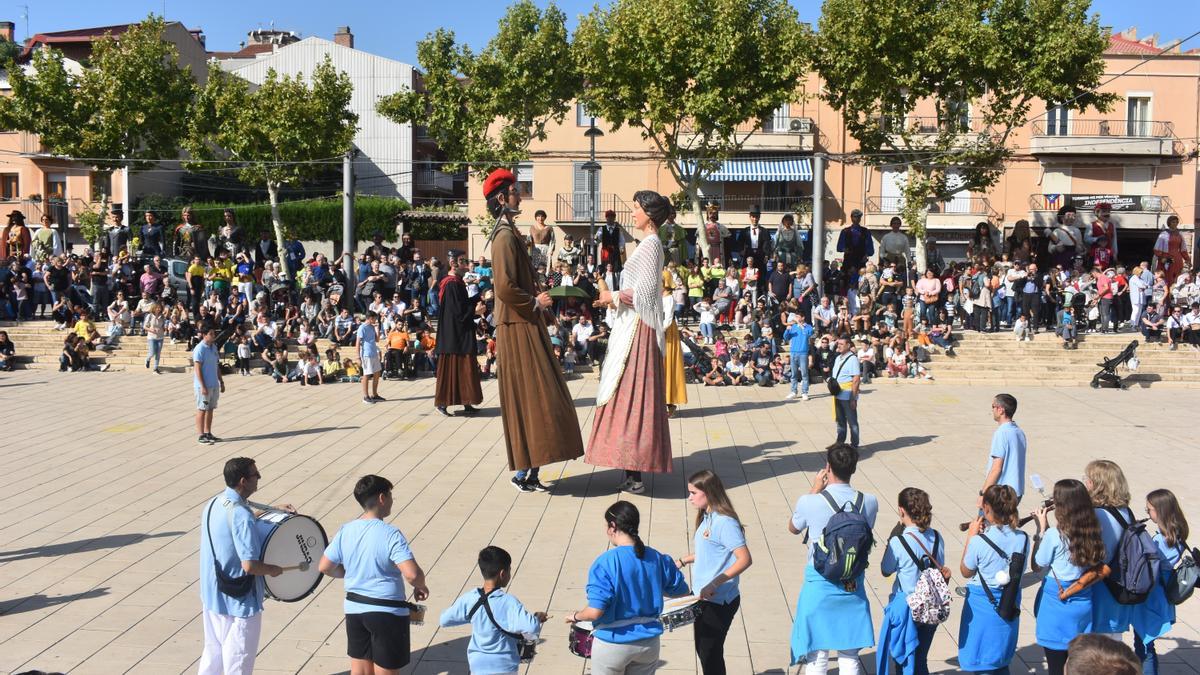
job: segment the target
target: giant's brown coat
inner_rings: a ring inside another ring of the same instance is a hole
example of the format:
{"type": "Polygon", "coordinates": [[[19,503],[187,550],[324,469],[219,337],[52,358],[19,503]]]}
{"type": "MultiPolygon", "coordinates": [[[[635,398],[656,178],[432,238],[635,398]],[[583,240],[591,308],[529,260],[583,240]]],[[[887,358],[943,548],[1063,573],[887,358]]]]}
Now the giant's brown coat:
{"type": "Polygon", "coordinates": [[[533,268],[523,237],[507,224],[500,224],[492,242],[493,280],[495,295],[496,346],[499,369],[499,389],[501,413],[510,468],[516,470],[536,467],[577,458],[584,454],[579,425],[573,401],[553,352],[546,326],[549,314],[537,308],[533,268]]]}

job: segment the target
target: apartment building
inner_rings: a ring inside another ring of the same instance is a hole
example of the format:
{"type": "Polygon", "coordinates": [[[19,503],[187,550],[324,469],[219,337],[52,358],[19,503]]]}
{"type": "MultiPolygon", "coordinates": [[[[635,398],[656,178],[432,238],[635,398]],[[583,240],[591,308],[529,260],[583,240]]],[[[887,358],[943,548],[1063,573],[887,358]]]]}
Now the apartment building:
{"type": "MultiPolygon", "coordinates": [[[[987,222],[998,230],[1009,230],[1018,219],[1028,219],[1039,234],[1062,204],[1075,204],[1083,220],[1090,220],[1092,207],[1103,200],[1112,204],[1121,235],[1121,260],[1145,260],[1168,215],[1178,215],[1190,250],[1195,250],[1200,180],[1196,159],[1200,127],[1200,51],[1160,46],[1154,38],[1140,40],[1133,29],[1111,35],[1102,90],[1122,97],[1109,113],[1084,113],[1037,101],[1030,124],[1010,137],[1016,151],[1000,181],[985,193],[962,191],[944,203],[931,205],[927,231],[948,260],[963,258],[970,233],[979,222],[987,222]]],[[[722,206],[721,222],[734,227],[747,226],[749,208],[759,206],[765,226],[774,227],[785,213],[796,213],[801,224],[811,224],[813,196],[821,195],[828,242],[833,242],[854,208],[863,210],[866,224],[882,237],[891,218],[899,212],[904,167],[835,161],[838,156],[858,150],[847,133],[838,112],[813,95],[777,109],[734,159],[725,163],[701,188],[703,200],[722,206]],[[822,176],[814,176],[814,154],[833,155],[822,176]]],[[[550,130],[547,140],[532,145],[529,160],[516,168],[525,198],[522,220],[531,220],[534,210],[546,210],[550,222],[585,237],[593,214],[602,223],[605,210],[615,210],[620,223],[629,225],[629,201],[634,191],[648,188],[670,195],[680,190],[658,152],[633,129],[610,130],[603,120],[595,120],[604,135],[596,139],[597,183],[594,207],[584,164],[588,161],[592,118],[577,104],[574,115],[550,130]]],[[[975,131],[981,125],[966,105],[955,120],[938,119],[932,101],[927,110],[898,123],[936,130],[938,124],[953,123],[975,131]]],[[[471,216],[485,211],[476,182],[469,193],[471,216]]],[[[805,84],[805,91],[819,92],[820,79],[812,73],[805,84]]],[[[686,227],[696,227],[694,216],[685,211],[678,220],[686,227]]],[[[477,230],[472,232],[472,251],[480,250],[482,239],[477,230]]],[[[827,244],[828,256],[837,257],[827,244]]]]}

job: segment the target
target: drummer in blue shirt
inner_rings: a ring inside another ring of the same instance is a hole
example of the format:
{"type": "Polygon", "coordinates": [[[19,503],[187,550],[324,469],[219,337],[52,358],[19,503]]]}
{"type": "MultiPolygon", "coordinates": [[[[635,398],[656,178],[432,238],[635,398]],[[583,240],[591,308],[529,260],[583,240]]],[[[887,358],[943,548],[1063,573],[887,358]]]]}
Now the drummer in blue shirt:
{"type": "MultiPolygon", "coordinates": [[[[206,503],[201,522],[200,583],[205,641],[198,672],[203,675],[251,674],[253,670],[261,628],[264,589],[261,577],[243,581],[247,577],[278,576],[284,571],[278,566],[262,562],[262,533],[248,499],[257,489],[261,477],[252,458],[239,457],[228,460],[223,470],[226,490],[206,503]],[[218,573],[228,581],[225,585],[218,582],[218,573]]],[[[289,504],[279,509],[295,512],[289,504]]]]}
{"type": "Polygon", "coordinates": [[[724,659],[724,643],[729,629],[740,606],[739,577],[752,563],[742,525],[720,478],[710,470],[705,469],[692,474],[688,483],[689,502],[698,509],[694,539],[694,554],[677,559],[677,568],[693,563],[693,586],[697,587],[702,609],[694,627],[695,649],[704,675],[724,675],[726,671],[724,659]]]}
{"type": "Polygon", "coordinates": [[[590,673],[594,675],[643,675],[655,672],[659,658],[660,642],[663,627],[659,619],[663,611],[663,597],[683,597],[689,594],[688,584],[672,558],[646,546],[638,535],[640,515],[636,507],[627,501],[616,501],[605,513],[607,538],[614,547],[599,556],[590,567],[586,589],[589,605],[566,618],[571,625],[580,621],[592,621],[594,626],[590,673]]]}
{"type": "Polygon", "coordinates": [[[320,571],[328,576],[345,579],[346,599],[344,603],[348,647],[347,652],[351,660],[351,672],[396,675],[410,660],[410,609],[414,606],[406,601],[405,581],[412,585],[414,599],[421,602],[429,596],[424,573],[415,560],[407,540],[399,530],[386,521],[393,505],[392,484],[385,478],[375,475],[366,475],[355,484],[354,496],[365,511],[361,517],[343,526],[328,545],[319,564],[320,571]]]}

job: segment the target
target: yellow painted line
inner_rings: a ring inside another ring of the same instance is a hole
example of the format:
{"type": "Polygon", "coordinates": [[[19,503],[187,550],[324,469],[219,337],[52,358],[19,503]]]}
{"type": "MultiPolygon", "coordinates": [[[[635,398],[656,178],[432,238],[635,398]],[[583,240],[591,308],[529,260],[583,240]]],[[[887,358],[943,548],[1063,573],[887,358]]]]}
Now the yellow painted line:
{"type": "Polygon", "coordinates": [[[108,433],[129,433],[137,431],[143,428],[146,425],[138,423],[124,423],[103,429],[103,432],[108,433]]]}
{"type": "Polygon", "coordinates": [[[414,431],[412,430],[420,431],[428,428],[428,424],[426,422],[416,421],[411,422],[399,423],[391,426],[391,430],[401,432],[414,431]]]}

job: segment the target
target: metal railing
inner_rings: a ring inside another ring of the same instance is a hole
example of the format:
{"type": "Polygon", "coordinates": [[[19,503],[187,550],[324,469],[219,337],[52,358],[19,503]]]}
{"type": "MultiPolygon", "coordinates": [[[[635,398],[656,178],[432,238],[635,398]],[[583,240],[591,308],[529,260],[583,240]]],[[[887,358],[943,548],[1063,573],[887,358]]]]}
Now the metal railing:
{"type": "Polygon", "coordinates": [[[414,187],[421,189],[431,189],[444,192],[453,192],[454,175],[438,170],[425,167],[416,167],[414,174],[414,187]]]}
{"type": "MultiPolygon", "coordinates": [[[[1129,209],[1125,212],[1146,213],[1164,213],[1171,214],[1177,212],[1170,197],[1163,195],[1135,195],[1139,202],[1137,209],[1129,209]]],[[[1031,211],[1056,211],[1065,204],[1060,195],[1048,195],[1040,193],[1030,194],[1029,205],[1031,211]]],[[[1114,211],[1115,215],[1119,215],[1122,211],[1114,211]]]]}
{"type": "MultiPolygon", "coordinates": [[[[943,202],[936,202],[930,205],[929,213],[949,215],[956,214],[988,216],[997,216],[998,212],[991,206],[987,197],[960,197],[943,202]]],[[[866,213],[881,214],[898,214],[903,207],[903,198],[898,196],[877,196],[867,198],[865,209],[866,213]]]]}
{"type": "Polygon", "coordinates": [[[556,197],[556,222],[588,223],[593,216],[598,224],[605,222],[604,213],[609,210],[613,210],[616,214],[617,222],[626,224],[631,222],[632,208],[617,195],[613,193],[596,193],[594,210],[589,210],[591,199],[590,193],[585,191],[558,193],[556,197]]]}
{"type": "Polygon", "coordinates": [[[1049,124],[1044,121],[1034,122],[1032,126],[1034,136],[1094,137],[1161,138],[1171,138],[1175,136],[1172,122],[1135,119],[1123,120],[1072,119],[1066,124],[1059,123],[1049,124]]]}
{"type": "MultiPolygon", "coordinates": [[[[733,131],[739,134],[746,134],[751,132],[769,134],[795,134],[799,135],[815,133],[815,122],[809,117],[786,116],[780,115],[766,118],[762,120],[750,120],[734,126],[733,131]]],[[[682,126],[684,134],[698,133],[695,129],[686,124],[682,126]]]]}
{"type": "MultiPolygon", "coordinates": [[[[812,196],[779,196],[765,197],[736,195],[738,196],[704,196],[700,198],[702,210],[709,204],[715,204],[723,211],[734,213],[747,213],[751,207],[758,206],[761,211],[766,212],[801,213],[811,213],[813,200],[812,196]]],[[[693,210],[690,200],[684,200],[677,208],[681,211],[687,212],[693,210]]]]}
{"type": "Polygon", "coordinates": [[[886,115],[876,118],[885,132],[897,135],[906,133],[912,135],[931,135],[944,132],[961,133],[982,133],[986,131],[985,118],[964,116],[958,117],[932,116],[894,116],[886,115]]]}

